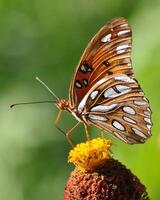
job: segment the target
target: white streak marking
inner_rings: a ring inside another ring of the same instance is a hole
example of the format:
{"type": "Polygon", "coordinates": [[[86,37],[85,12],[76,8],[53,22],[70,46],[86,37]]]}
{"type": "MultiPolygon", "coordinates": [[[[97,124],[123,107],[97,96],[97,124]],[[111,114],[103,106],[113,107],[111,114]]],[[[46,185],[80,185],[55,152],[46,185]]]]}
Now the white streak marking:
{"type": "Polygon", "coordinates": [[[116,86],[117,90],[121,93],[114,92],[116,91],[112,88],[107,89],[104,93],[104,97],[106,98],[111,97],[113,98],[119,96],[123,94],[125,94],[131,91],[131,88],[127,86],[119,85],[116,86]]]}
{"type": "Polygon", "coordinates": [[[104,97],[106,98],[111,97],[117,97],[115,96],[120,95],[114,91],[113,88],[111,88],[107,89],[104,93],[104,97]]]}
{"type": "Polygon", "coordinates": [[[118,31],[118,36],[120,36],[125,34],[131,31],[129,30],[123,30],[119,32],[118,31]]]}
{"type": "Polygon", "coordinates": [[[124,49],[122,50],[117,51],[118,54],[123,53],[126,51],[124,49]]]}
{"type": "MultiPolygon", "coordinates": [[[[78,113],[81,113],[83,110],[86,104],[86,102],[90,93],[89,91],[83,98],[78,106],[78,110],[77,108],[78,113]]],[[[97,85],[100,85],[106,81],[106,79],[104,78],[100,80],[97,82],[97,85]]],[[[92,91],[93,89],[94,88],[89,89],[92,91]]]]}
{"type": "Polygon", "coordinates": [[[147,103],[147,101],[145,100],[136,100],[135,99],[134,104],[142,106],[140,105],[146,105],[147,103]]]}
{"type": "Polygon", "coordinates": [[[107,42],[110,42],[111,38],[111,34],[109,34],[105,36],[100,40],[105,43],[107,42]]]}
{"type": "Polygon", "coordinates": [[[124,50],[130,46],[127,44],[123,44],[125,45],[121,45],[116,48],[117,51],[124,50]]]}
{"type": "Polygon", "coordinates": [[[105,81],[106,83],[106,79],[104,78],[100,80],[99,80],[96,85],[100,85],[104,83],[105,81]]]}
{"type": "Polygon", "coordinates": [[[147,98],[143,97],[144,100],[148,102],[147,98]]]}
{"type": "Polygon", "coordinates": [[[105,121],[107,121],[107,118],[106,117],[97,115],[89,114],[88,117],[92,120],[105,121]]]}
{"type": "Polygon", "coordinates": [[[123,111],[129,114],[134,115],[136,114],[134,113],[136,113],[134,109],[128,106],[124,106],[126,107],[123,107],[123,111]]]}
{"type": "Polygon", "coordinates": [[[130,92],[131,90],[131,88],[127,86],[121,85],[116,85],[117,90],[122,93],[124,94],[130,92]]]}
{"type": "Polygon", "coordinates": [[[117,104],[112,104],[108,106],[106,104],[105,106],[99,105],[92,108],[91,111],[103,112],[107,112],[112,110],[117,107],[117,104]]]}
{"type": "Polygon", "coordinates": [[[128,117],[124,116],[123,119],[128,122],[132,124],[137,124],[135,123],[137,122],[132,119],[128,117]]]}
{"type": "Polygon", "coordinates": [[[132,129],[136,135],[139,135],[141,137],[146,138],[146,135],[138,129],[136,128],[132,128],[132,129]]]}
{"type": "Polygon", "coordinates": [[[145,122],[149,123],[150,125],[151,123],[151,122],[150,118],[144,118],[145,122]]]}
{"type": "Polygon", "coordinates": [[[131,79],[129,76],[125,75],[122,75],[115,77],[115,80],[118,80],[130,83],[135,83],[135,80],[131,79]]]}
{"type": "Polygon", "coordinates": [[[144,114],[148,116],[152,115],[151,114],[151,111],[148,107],[147,110],[144,111],[144,114]]]}
{"type": "Polygon", "coordinates": [[[146,111],[144,111],[144,114],[148,116],[150,116],[150,112],[146,111]]]}
{"type": "Polygon", "coordinates": [[[147,108],[147,110],[150,114],[151,112],[150,108],[147,108]]]}
{"type": "Polygon", "coordinates": [[[121,24],[120,27],[124,27],[129,25],[128,24],[121,24]]]}
{"type": "Polygon", "coordinates": [[[152,125],[147,124],[147,128],[149,129],[150,132],[151,126],[152,125]]]}
{"type": "Polygon", "coordinates": [[[83,110],[87,100],[88,96],[87,94],[86,94],[80,103],[77,110],[78,110],[78,113],[81,113],[83,110]]]}
{"type": "Polygon", "coordinates": [[[116,129],[123,131],[125,130],[124,126],[120,123],[118,121],[114,120],[112,124],[116,129]]]}
{"type": "Polygon", "coordinates": [[[96,90],[92,92],[90,96],[93,101],[97,96],[99,92],[97,91],[99,90],[96,90]]]}

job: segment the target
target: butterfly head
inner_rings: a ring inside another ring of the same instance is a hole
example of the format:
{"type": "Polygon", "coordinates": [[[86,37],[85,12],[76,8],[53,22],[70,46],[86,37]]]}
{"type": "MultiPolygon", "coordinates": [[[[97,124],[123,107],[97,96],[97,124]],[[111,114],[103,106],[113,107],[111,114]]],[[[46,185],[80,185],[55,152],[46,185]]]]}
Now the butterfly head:
{"type": "Polygon", "coordinates": [[[64,110],[69,110],[70,107],[69,102],[68,100],[64,99],[59,99],[58,101],[57,99],[56,105],[59,109],[64,110]]]}

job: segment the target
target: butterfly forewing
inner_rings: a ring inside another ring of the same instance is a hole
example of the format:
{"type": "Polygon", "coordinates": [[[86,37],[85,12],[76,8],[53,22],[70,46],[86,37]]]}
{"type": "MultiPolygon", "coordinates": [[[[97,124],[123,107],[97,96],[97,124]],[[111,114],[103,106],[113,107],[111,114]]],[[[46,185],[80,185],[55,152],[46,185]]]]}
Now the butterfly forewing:
{"type": "Polygon", "coordinates": [[[130,55],[131,51],[131,30],[126,19],[122,18],[114,19],[101,28],[100,30],[93,38],[89,43],[83,54],[77,67],[73,78],[71,83],[70,90],[70,97],[71,105],[74,107],[79,104],[83,97],[96,82],[104,77],[117,73],[122,73],[130,75],[128,76],[133,76],[133,72],[132,72],[130,55]]]}
{"type": "Polygon", "coordinates": [[[150,130],[152,125],[150,120],[151,114],[148,101],[144,96],[144,94],[134,76],[131,64],[131,29],[126,19],[122,18],[118,18],[112,20],[103,27],[100,30],[89,43],[83,54],[77,67],[70,87],[70,97],[71,107],[75,108],[78,115],[85,124],[89,125],[93,125],[104,131],[110,132],[115,136],[127,143],[133,144],[136,143],[142,143],[151,135],[150,130]]]}

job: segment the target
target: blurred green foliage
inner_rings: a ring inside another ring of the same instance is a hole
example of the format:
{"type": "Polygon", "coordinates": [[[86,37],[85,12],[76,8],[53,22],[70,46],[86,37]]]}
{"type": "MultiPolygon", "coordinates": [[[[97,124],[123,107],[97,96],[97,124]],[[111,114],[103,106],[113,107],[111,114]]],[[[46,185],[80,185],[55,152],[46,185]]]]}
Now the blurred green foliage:
{"type": "MultiPolygon", "coordinates": [[[[34,79],[37,75],[49,85],[60,98],[68,98],[68,91],[73,72],[82,53],[87,43],[103,24],[112,18],[120,16],[128,18],[133,30],[133,52],[132,54],[133,66],[137,78],[150,101],[153,112],[153,121],[154,125],[152,131],[153,136],[143,145],[138,145],[130,146],[112,138],[114,144],[113,147],[114,156],[120,161],[128,166],[140,179],[147,186],[151,199],[156,200],[160,200],[160,127],[159,122],[160,108],[159,104],[160,100],[160,28],[159,24],[160,16],[160,1],[138,0],[133,1],[123,0],[86,0],[77,1],[71,0],[66,1],[64,0],[0,0],[0,87],[1,91],[0,106],[0,200],[52,200],[54,199],[59,200],[63,199],[63,192],[66,181],[73,166],[67,165],[67,157],[70,147],[63,135],[53,126],[53,119],[56,116],[57,110],[53,105],[35,105],[19,107],[9,111],[9,105],[15,102],[23,101],[44,100],[52,99],[52,96],[34,79]]],[[[62,129],[66,130],[75,124],[75,120],[70,114],[64,113],[60,123],[62,129]]],[[[73,137],[75,141],[85,140],[84,129],[81,127],[75,131],[73,137]]],[[[99,131],[93,128],[91,131],[94,136],[98,135],[99,131]]]]}

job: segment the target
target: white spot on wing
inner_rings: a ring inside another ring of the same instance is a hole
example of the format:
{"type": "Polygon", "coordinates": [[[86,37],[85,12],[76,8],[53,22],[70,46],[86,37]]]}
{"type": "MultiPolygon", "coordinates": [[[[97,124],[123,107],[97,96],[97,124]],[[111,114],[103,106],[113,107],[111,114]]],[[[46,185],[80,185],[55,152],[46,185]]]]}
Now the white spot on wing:
{"type": "Polygon", "coordinates": [[[147,110],[150,114],[151,113],[151,109],[149,108],[147,108],[147,110]]]}
{"type": "Polygon", "coordinates": [[[119,122],[115,120],[113,120],[112,125],[117,129],[123,131],[125,130],[124,126],[119,122]]]}
{"type": "Polygon", "coordinates": [[[144,120],[148,123],[151,124],[151,122],[150,118],[146,118],[145,116],[144,120]]]}
{"type": "Polygon", "coordinates": [[[130,46],[127,44],[123,44],[125,45],[121,45],[116,48],[117,51],[128,48],[130,46]]]}
{"type": "Polygon", "coordinates": [[[145,100],[135,100],[134,103],[136,105],[146,105],[147,103],[147,101],[145,100]]]}
{"type": "Polygon", "coordinates": [[[109,34],[105,36],[100,40],[105,43],[107,42],[110,42],[111,38],[111,34],[109,34]]]}
{"type": "Polygon", "coordinates": [[[97,82],[97,85],[100,85],[106,81],[106,79],[104,78],[100,80],[97,82]]]}
{"type": "Polygon", "coordinates": [[[104,92],[104,96],[105,98],[112,97],[113,98],[119,96],[123,94],[125,94],[131,91],[131,88],[127,86],[120,85],[116,85],[117,90],[121,93],[117,93],[113,88],[109,88],[104,92]]]}
{"type": "Polygon", "coordinates": [[[83,82],[86,87],[88,85],[88,81],[85,79],[84,78],[83,82]]]}
{"type": "Polygon", "coordinates": [[[148,116],[152,115],[151,114],[151,111],[148,107],[147,110],[144,111],[144,114],[148,116]]]}
{"type": "Polygon", "coordinates": [[[106,98],[111,97],[115,97],[119,94],[117,93],[112,89],[114,88],[111,88],[107,89],[104,93],[104,97],[106,98]]]}
{"type": "Polygon", "coordinates": [[[147,124],[147,128],[149,129],[150,132],[151,126],[152,125],[147,124]]]}
{"type": "Polygon", "coordinates": [[[127,122],[128,122],[132,124],[137,124],[135,123],[137,122],[132,119],[128,117],[124,116],[123,119],[127,122]]]}
{"type": "Polygon", "coordinates": [[[107,121],[107,118],[103,116],[90,114],[87,116],[92,120],[105,121],[107,121]]]}
{"type": "Polygon", "coordinates": [[[123,111],[129,114],[134,115],[136,114],[134,113],[136,113],[134,109],[128,106],[124,106],[126,107],[123,107],[123,111]]]}
{"type": "Polygon", "coordinates": [[[88,99],[88,95],[87,93],[81,101],[79,105],[77,111],[78,109],[78,113],[81,113],[83,111],[85,104],[86,106],[87,97],[88,99]]]}
{"type": "Polygon", "coordinates": [[[129,30],[123,30],[118,32],[118,36],[124,35],[125,34],[131,31],[129,30]]]}
{"type": "Polygon", "coordinates": [[[128,26],[128,24],[122,24],[119,26],[123,27],[128,26]]]}
{"type": "Polygon", "coordinates": [[[115,77],[115,80],[118,80],[130,83],[135,83],[135,80],[131,79],[129,76],[125,75],[122,75],[115,77]]]}
{"type": "Polygon", "coordinates": [[[80,82],[76,81],[75,83],[77,88],[82,88],[82,84],[80,82]]]}
{"type": "Polygon", "coordinates": [[[80,69],[82,70],[80,71],[87,72],[86,67],[83,65],[81,65],[80,69]]]}
{"type": "Polygon", "coordinates": [[[99,90],[96,90],[92,92],[90,96],[93,101],[97,96],[99,92],[97,91],[99,90]]]}
{"type": "Polygon", "coordinates": [[[125,51],[125,49],[124,49],[117,51],[118,54],[126,52],[125,51]]]}
{"type": "Polygon", "coordinates": [[[133,127],[132,129],[136,135],[137,135],[141,137],[146,138],[146,135],[138,129],[133,127]]]}
{"type": "Polygon", "coordinates": [[[103,112],[107,112],[112,110],[117,107],[117,104],[112,104],[108,106],[107,105],[101,106],[103,105],[99,105],[92,108],[91,111],[103,112]]]}
{"type": "Polygon", "coordinates": [[[116,85],[117,90],[122,93],[125,94],[123,93],[127,93],[131,91],[131,88],[127,86],[121,85],[116,85]]]}
{"type": "Polygon", "coordinates": [[[125,45],[121,45],[116,48],[117,53],[121,53],[125,52],[126,48],[130,47],[129,46],[128,44],[123,44],[125,45]]]}

